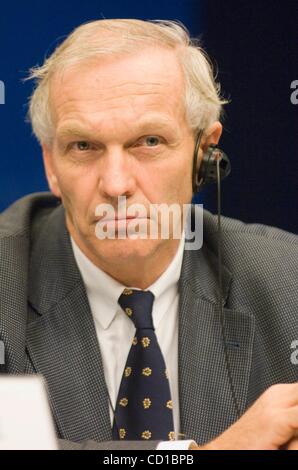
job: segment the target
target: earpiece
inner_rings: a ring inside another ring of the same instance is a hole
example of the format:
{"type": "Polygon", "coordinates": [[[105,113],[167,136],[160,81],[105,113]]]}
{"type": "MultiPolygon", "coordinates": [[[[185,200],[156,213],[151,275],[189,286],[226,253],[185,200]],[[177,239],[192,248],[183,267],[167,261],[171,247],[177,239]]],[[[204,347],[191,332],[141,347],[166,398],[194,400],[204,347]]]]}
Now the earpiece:
{"type": "Polygon", "coordinates": [[[217,161],[219,161],[220,177],[221,181],[229,175],[231,170],[231,166],[230,161],[227,155],[219,148],[215,145],[210,145],[207,150],[204,154],[199,170],[197,168],[198,155],[200,144],[201,139],[203,132],[202,130],[198,135],[196,142],[193,161],[193,194],[201,191],[204,186],[212,182],[217,182],[217,161]]]}

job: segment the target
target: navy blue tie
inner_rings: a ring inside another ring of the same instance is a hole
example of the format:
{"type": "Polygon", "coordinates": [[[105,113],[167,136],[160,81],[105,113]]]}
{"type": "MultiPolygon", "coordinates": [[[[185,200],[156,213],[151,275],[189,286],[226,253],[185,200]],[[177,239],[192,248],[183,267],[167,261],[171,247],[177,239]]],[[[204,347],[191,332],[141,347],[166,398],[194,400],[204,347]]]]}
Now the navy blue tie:
{"type": "Polygon", "coordinates": [[[152,317],[152,310],[154,295],[149,291],[142,291],[130,289],[125,289],[119,298],[118,302],[126,314],[133,322],[136,328],[136,332],[127,360],[119,390],[115,411],[115,417],[113,427],[113,440],[135,440],[174,440],[174,432],[172,404],[167,369],[157,339],[154,329],[152,317]]]}

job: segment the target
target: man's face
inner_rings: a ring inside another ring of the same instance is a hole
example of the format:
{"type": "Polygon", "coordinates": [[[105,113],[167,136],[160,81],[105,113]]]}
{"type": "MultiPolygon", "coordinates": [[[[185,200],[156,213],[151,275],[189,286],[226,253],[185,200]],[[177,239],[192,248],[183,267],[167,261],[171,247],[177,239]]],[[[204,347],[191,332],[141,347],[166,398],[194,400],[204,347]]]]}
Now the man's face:
{"type": "Polygon", "coordinates": [[[182,70],[173,52],[162,48],[149,48],[131,56],[101,59],[98,63],[86,62],[68,69],[53,79],[50,93],[55,133],[52,148],[42,147],[48,179],[52,190],[62,201],[66,210],[68,230],[85,253],[99,262],[111,264],[146,259],[170,249],[177,240],[153,239],[112,239],[98,240],[94,230],[99,219],[95,215],[95,208],[102,203],[111,204],[117,210],[118,196],[127,196],[126,207],[136,203],[142,204],[149,210],[150,204],[185,204],[190,202],[192,195],[191,182],[194,141],[193,134],[187,123],[183,101],[184,95],[184,80],[182,70]]]}

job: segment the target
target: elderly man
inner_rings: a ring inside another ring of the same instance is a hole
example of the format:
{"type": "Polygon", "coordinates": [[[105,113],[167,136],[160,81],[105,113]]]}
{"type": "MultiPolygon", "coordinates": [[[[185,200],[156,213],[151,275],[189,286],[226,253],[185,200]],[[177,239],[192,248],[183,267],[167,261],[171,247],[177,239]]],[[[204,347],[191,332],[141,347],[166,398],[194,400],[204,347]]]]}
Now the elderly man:
{"type": "Polygon", "coordinates": [[[222,222],[222,285],[224,324],[222,329],[218,307],[217,238],[216,217],[204,210],[204,244],[199,250],[186,250],[184,229],[176,238],[171,225],[169,238],[161,237],[158,221],[158,237],[120,236],[133,221],[147,231],[151,220],[149,209],[156,204],[177,205],[181,208],[191,202],[195,142],[199,135],[197,171],[209,146],[218,143],[222,130],[219,118],[223,102],[204,52],[191,42],[186,31],[174,22],[147,22],[136,20],[101,20],[79,26],[40,67],[32,70],[30,75],[38,82],[30,101],[30,116],[35,134],[41,145],[46,174],[52,194],[33,194],[18,201],[4,212],[0,217],[1,275],[0,333],[6,348],[6,362],[2,371],[13,374],[42,374],[48,384],[49,398],[58,436],[63,448],[155,448],[159,441],[173,441],[170,445],[188,448],[193,439],[200,449],[272,449],[297,447],[298,413],[298,367],[293,355],[298,334],[297,313],[297,237],[277,229],[244,223],[226,218],[222,222]],[[116,211],[112,217],[100,217],[98,207],[108,205],[116,211]],[[136,204],[145,208],[145,214],[129,214],[129,209],[136,204]],[[104,223],[111,236],[98,237],[98,227],[104,223]],[[126,210],[119,209],[119,198],[126,201],[126,210]]]}

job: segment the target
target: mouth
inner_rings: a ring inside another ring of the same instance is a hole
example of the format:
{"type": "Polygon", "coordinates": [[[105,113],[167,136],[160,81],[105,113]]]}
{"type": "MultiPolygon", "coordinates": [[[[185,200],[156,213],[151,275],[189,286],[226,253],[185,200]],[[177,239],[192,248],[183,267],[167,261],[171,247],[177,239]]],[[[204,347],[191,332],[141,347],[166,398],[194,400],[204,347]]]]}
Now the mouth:
{"type": "Polygon", "coordinates": [[[100,224],[100,226],[106,226],[107,229],[113,228],[117,230],[128,228],[131,223],[134,222],[134,225],[138,223],[141,224],[147,223],[149,219],[148,217],[143,217],[127,216],[121,217],[123,216],[117,216],[114,218],[105,218],[105,217],[97,221],[97,224],[100,224]]]}
{"type": "Polygon", "coordinates": [[[128,216],[116,216],[111,218],[107,217],[104,217],[96,221],[101,223],[112,222],[128,221],[135,220],[141,220],[150,219],[147,217],[128,216]]]}
{"type": "Polygon", "coordinates": [[[137,219],[139,217],[131,216],[116,216],[113,218],[107,218],[103,217],[100,221],[101,222],[114,221],[129,220],[137,219]]]}

